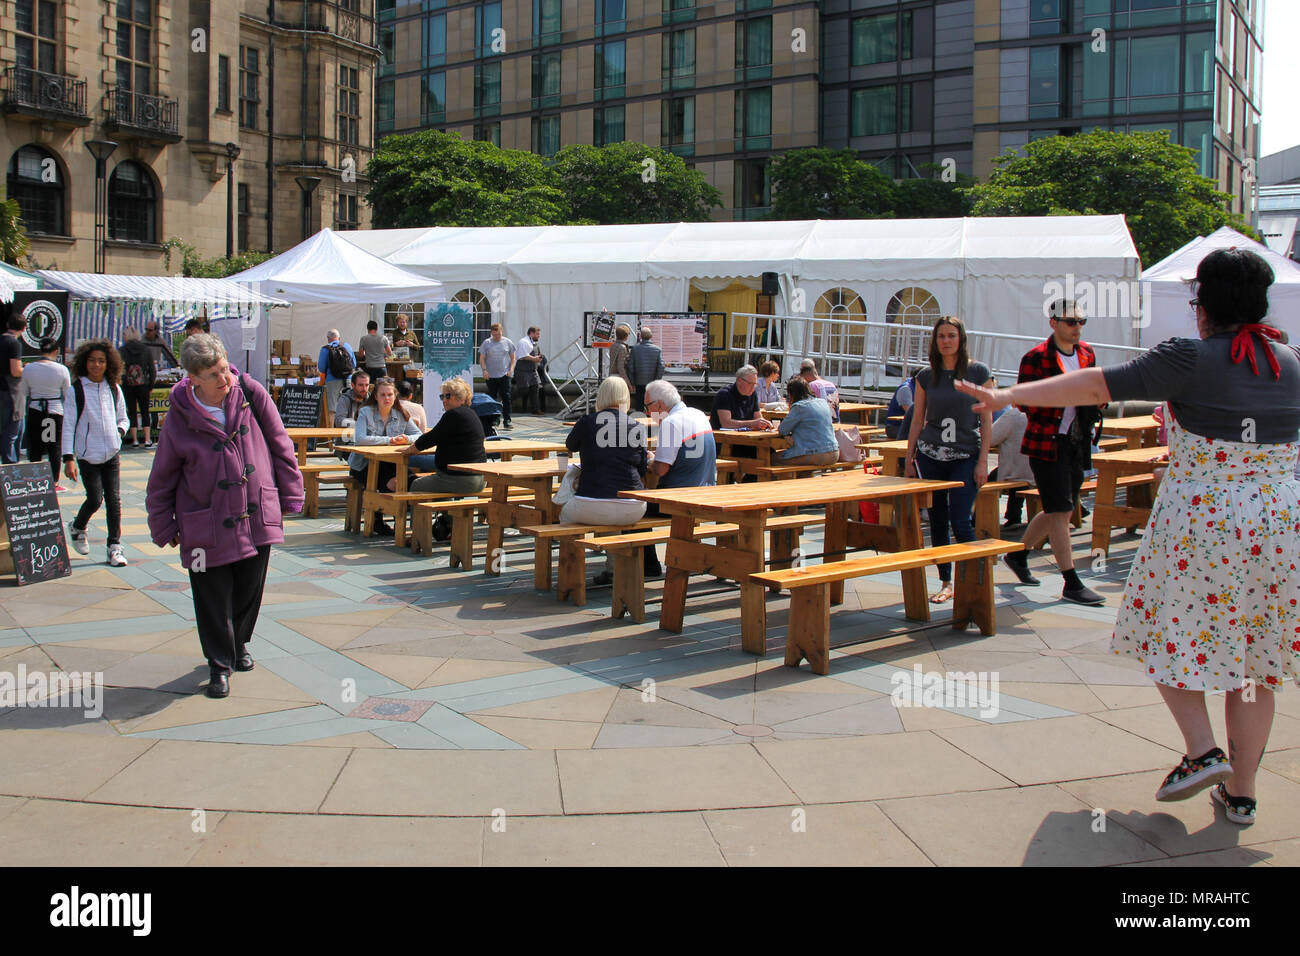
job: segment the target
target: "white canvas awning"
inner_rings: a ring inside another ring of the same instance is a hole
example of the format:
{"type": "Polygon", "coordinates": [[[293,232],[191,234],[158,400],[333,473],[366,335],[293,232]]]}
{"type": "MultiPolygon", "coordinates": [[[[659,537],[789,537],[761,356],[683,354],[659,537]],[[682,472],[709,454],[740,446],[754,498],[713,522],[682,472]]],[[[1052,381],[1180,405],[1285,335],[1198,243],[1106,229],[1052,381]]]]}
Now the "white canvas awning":
{"type": "Polygon", "coordinates": [[[107,275],[42,270],[37,273],[53,287],[67,290],[72,297],[91,301],[116,301],[182,303],[227,307],[241,305],[274,307],[288,305],[288,301],[272,296],[264,295],[256,285],[227,278],[223,279],[162,276],[107,275]]]}

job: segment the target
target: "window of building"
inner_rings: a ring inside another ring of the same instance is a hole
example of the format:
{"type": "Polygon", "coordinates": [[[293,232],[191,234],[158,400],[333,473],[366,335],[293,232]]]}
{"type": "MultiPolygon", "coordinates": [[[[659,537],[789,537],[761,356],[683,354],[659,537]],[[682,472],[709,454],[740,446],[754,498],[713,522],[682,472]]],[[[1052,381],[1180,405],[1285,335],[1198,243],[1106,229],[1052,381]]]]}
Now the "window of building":
{"type": "Polygon", "coordinates": [[[591,0],[595,7],[595,36],[616,34],[624,32],[626,17],[626,0],[591,0]]]}
{"type": "Polygon", "coordinates": [[[536,55],[532,57],[532,109],[559,107],[560,97],[562,86],[562,75],[561,70],[562,58],[560,52],[536,55]]]}
{"type": "Polygon", "coordinates": [[[562,38],[562,0],[533,0],[533,32],[538,45],[548,45],[560,42],[562,38]]]}
{"type": "Polygon", "coordinates": [[[57,72],[57,3],[52,0],[18,0],[14,5],[14,26],[15,61],[19,68],[32,69],[51,74],[57,72]]]}
{"type": "Polygon", "coordinates": [[[504,51],[500,0],[494,0],[494,2],[483,3],[475,8],[475,42],[476,56],[482,57],[498,55],[504,51]]]}
{"type": "Polygon", "coordinates": [[[625,138],[625,106],[620,105],[594,109],[594,126],[593,137],[594,145],[601,146],[622,142],[625,138]]]}
{"type": "Polygon", "coordinates": [[[157,242],[157,194],[151,173],[142,164],[128,160],[118,164],[109,178],[107,186],[108,239],[152,243],[157,242]]]}
{"type": "Polygon", "coordinates": [[[540,156],[547,157],[555,156],[560,147],[560,117],[556,115],[541,117],[533,117],[532,122],[532,151],[540,156]]]}
{"type": "Polygon", "coordinates": [[[428,67],[444,66],[446,60],[446,45],[447,41],[446,14],[441,13],[428,16],[424,21],[422,35],[422,48],[423,66],[428,67]]]}
{"type": "Polygon", "coordinates": [[[1095,49],[1090,45],[1082,52],[1082,116],[1099,116],[1108,114],[1110,110],[1112,59],[1111,51],[1115,44],[1108,44],[1102,49],[1095,49]]]}
{"type": "Polygon", "coordinates": [[[1183,95],[1183,109],[1212,109],[1215,70],[1214,51],[1214,36],[1210,31],[1185,35],[1185,62],[1183,95]]]}
{"type": "Polygon", "coordinates": [[[391,133],[394,129],[395,97],[395,89],[393,81],[379,83],[377,93],[375,111],[376,130],[378,134],[391,133]]]}
{"type": "Polygon", "coordinates": [[[476,64],[474,72],[475,83],[474,104],[476,112],[496,115],[500,110],[501,78],[501,61],[476,64]]]}
{"type": "MultiPolygon", "coordinates": [[[[839,323],[846,321],[866,322],[866,306],[861,296],[851,289],[842,287],[829,290],[820,296],[814,308],[814,318],[825,320],[838,320],[833,322],[813,322],[812,327],[812,341],[809,354],[845,356],[863,356],[865,352],[866,325],[848,325],[839,323]]],[[[847,373],[841,366],[840,375],[847,373]]]]}
{"type": "Polygon", "coordinates": [[[337,107],[337,139],[342,143],[353,145],[359,144],[359,108],[360,94],[358,69],[340,65],[338,72],[337,107]]]}
{"type": "Polygon", "coordinates": [[[663,22],[666,24],[691,21],[695,19],[695,0],[663,0],[663,22]]]}
{"type": "Polygon", "coordinates": [[[473,341],[478,344],[490,336],[490,328],[493,321],[491,305],[487,296],[476,289],[470,288],[458,291],[450,297],[450,301],[459,304],[473,316],[475,333],[473,341]]]}
{"type": "Polygon", "coordinates": [[[337,216],[335,228],[340,231],[351,230],[356,230],[360,228],[359,206],[359,197],[354,194],[340,193],[337,198],[337,216]]]}
{"type": "Polygon", "coordinates": [[[116,0],[116,78],[118,87],[147,95],[152,92],[152,71],[153,57],[152,38],[153,0],[116,0]]]}
{"type": "MultiPolygon", "coordinates": [[[[763,78],[770,77],[770,67],[772,63],[772,17],[754,17],[737,26],[735,65],[737,70],[759,70],[765,68],[763,78]]],[[[755,74],[750,73],[749,77],[754,78],[755,74]]]]}
{"type": "Polygon", "coordinates": [[[444,72],[424,74],[421,83],[421,107],[422,125],[427,126],[439,124],[445,122],[446,98],[446,77],[444,72]]]}
{"type": "Polygon", "coordinates": [[[740,160],[735,162],[734,193],[735,206],[742,218],[753,218],[765,213],[770,203],[770,189],[766,159],[740,160]]]}
{"type": "Polygon", "coordinates": [[[858,66],[912,59],[913,54],[913,14],[909,10],[900,14],[896,13],[877,15],[855,19],[852,24],[852,66],[858,66]]]}
{"type": "Polygon", "coordinates": [[[662,144],[675,153],[689,155],[694,154],[695,130],[695,96],[689,96],[662,100],[661,131],[662,144]]]}
{"type": "MultiPolygon", "coordinates": [[[[1125,109],[1117,102],[1115,111],[1119,113],[1135,113],[1174,110],[1178,108],[1180,79],[1179,60],[1179,36],[1157,36],[1133,38],[1128,41],[1128,55],[1121,64],[1117,43],[1116,70],[1128,66],[1127,95],[1129,100],[1125,109]]],[[[1118,80],[1116,98],[1121,97],[1118,80]]]]}
{"type": "Polygon", "coordinates": [[[498,147],[501,145],[501,125],[498,121],[493,123],[481,124],[476,125],[474,129],[474,140],[477,141],[489,142],[498,147]]]}
{"type": "Polygon", "coordinates": [[[912,128],[912,84],[908,83],[900,86],[892,84],[851,91],[850,135],[854,137],[910,132],[912,128]]]}
{"type": "Polygon", "coordinates": [[[378,74],[382,77],[391,76],[395,71],[395,44],[396,28],[392,26],[382,26],[378,32],[380,56],[378,74]]]}
{"type": "Polygon", "coordinates": [[[736,91],[735,108],[735,126],[738,149],[766,148],[770,145],[771,125],[771,87],[741,90],[736,91]]]}
{"type": "Polygon", "coordinates": [[[6,182],[6,197],[17,201],[26,230],[32,234],[65,235],[65,198],[62,172],[52,154],[37,146],[25,146],[16,151],[9,161],[6,182]]]}
{"type": "Polygon", "coordinates": [[[667,89],[693,88],[695,82],[696,58],[696,32],[694,28],[666,32],[662,35],[663,53],[663,81],[667,89]]]}
{"type": "Polygon", "coordinates": [[[231,92],[230,63],[229,57],[225,55],[218,55],[217,62],[217,102],[216,111],[222,113],[230,113],[231,92]]]}
{"type": "Polygon", "coordinates": [[[1030,35],[1035,36],[1060,34],[1063,30],[1063,17],[1066,13],[1066,4],[1061,0],[1030,0],[1030,35]]]}
{"type": "Polygon", "coordinates": [[[250,240],[249,236],[251,220],[251,201],[247,184],[241,183],[237,185],[237,240],[239,253],[250,250],[250,240]]]}
{"type": "Polygon", "coordinates": [[[1029,115],[1030,119],[1057,118],[1061,115],[1062,87],[1061,51],[1059,47],[1033,47],[1030,52],[1029,95],[1029,115]]]}
{"type": "Polygon", "coordinates": [[[620,97],[624,95],[624,88],[626,80],[626,40],[616,40],[598,44],[596,48],[596,74],[597,90],[606,98],[620,97]]]}
{"type": "Polygon", "coordinates": [[[241,46],[240,51],[241,62],[239,76],[239,125],[251,129],[258,129],[258,107],[260,103],[260,52],[257,48],[241,46]]]}
{"type": "Polygon", "coordinates": [[[900,290],[893,295],[886,306],[885,319],[887,323],[918,327],[924,330],[924,334],[906,333],[902,331],[890,333],[887,347],[889,360],[900,363],[906,358],[911,366],[927,364],[929,331],[942,313],[940,305],[936,297],[926,289],[919,287],[909,287],[900,290]],[[911,354],[905,357],[906,345],[910,341],[912,345],[911,354]]]}

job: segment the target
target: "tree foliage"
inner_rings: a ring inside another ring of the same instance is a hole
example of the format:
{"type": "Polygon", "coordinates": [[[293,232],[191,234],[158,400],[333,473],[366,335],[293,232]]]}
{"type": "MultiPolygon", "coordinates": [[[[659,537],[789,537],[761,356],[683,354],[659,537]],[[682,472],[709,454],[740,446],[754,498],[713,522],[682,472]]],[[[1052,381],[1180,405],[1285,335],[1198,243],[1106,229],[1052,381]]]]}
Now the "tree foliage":
{"type": "Polygon", "coordinates": [[[770,219],[779,220],[889,218],[893,216],[897,193],[894,183],[871,164],[860,159],[852,148],[836,150],[818,147],[787,151],[772,164],[770,172],[772,191],[770,219]]]}
{"type": "Polygon", "coordinates": [[[605,224],[708,221],[712,209],[721,205],[722,195],[699,171],[689,168],[681,157],[663,149],[633,142],[621,142],[604,146],[572,145],[563,148],[557,153],[552,167],[558,183],[569,203],[569,222],[605,224]]]}
{"type": "Polygon", "coordinates": [[[951,182],[944,180],[944,168],[936,164],[923,164],[919,170],[923,177],[905,179],[896,183],[895,216],[901,219],[934,218],[961,218],[969,215],[972,203],[968,190],[975,185],[975,178],[966,174],[956,173],[951,182]]]}
{"type": "Polygon", "coordinates": [[[18,265],[19,259],[28,249],[28,239],[22,219],[20,206],[16,199],[2,199],[0,203],[0,259],[12,265],[18,265]]]}
{"type": "Polygon", "coordinates": [[[182,275],[186,277],[207,278],[223,278],[243,271],[271,258],[274,253],[247,251],[228,257],[202,258],[193,246],[174,236],[163,243],[164,267],[170,269],[172,250],[180,252],[182,257],[182,275]]]}
{"type": "Polygon", "coordinates": [[[1232,196],[1217,190],[1213,182],[1199,174],[1194,150],[1170,142],[1166,132],[1121,133],[1099,130],[1083,135],[1042,139],[1026,144],[1021,155],[1011,152],[993,160],[997,166],[988,182],[970,189],[974,216],[1033,216],[1091,214],[1123,214],[1143,264],[1152,265],[1191,240],[1226,225],[1249,235],[1256,235],[1241,217],[1226,210],[1232,196]]]}
{"type": "Polygon", "coordinates": [[[383,138],[367,169],[373,185],[366,197],[373,210],[373,225],[377,228],[436,226],[513,226],[550,224],[565,221],[567,208],[564,195],[540,157],[528,152],[502,149],[488,142],[468,142],[455,135],[435,130],[383,138]]]}

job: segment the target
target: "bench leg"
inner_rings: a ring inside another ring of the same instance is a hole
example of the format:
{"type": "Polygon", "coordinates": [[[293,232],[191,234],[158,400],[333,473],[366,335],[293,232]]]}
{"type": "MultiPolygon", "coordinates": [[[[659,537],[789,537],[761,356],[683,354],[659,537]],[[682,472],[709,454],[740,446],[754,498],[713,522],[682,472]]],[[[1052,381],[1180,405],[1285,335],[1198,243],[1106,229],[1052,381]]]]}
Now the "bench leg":
{"type": "Polygon", "coordinates": [[[411,516],[411,537],[410,541],[412,554],[423,554],[429,557],[432,553],[432,526],[434,518],[434,513],[430,511],[428,522],[423,522],[421,516],[426,512],[413,508],[411,516]]]}
{"type": "Polygon", "coordinates": [[[996,622],[994,598],[992,557],[978,559],[956,562],[952,629],[965,630],[973,622],[985,637],[996,634],[996,622]]]}
{"type": "Polygon", "coordinates": [[[347,489],[345,530],[352,533],[358,533],[361,529],[361,510],[363,493],[361,487],[353,485],[347,489]]]}
{"type": "Polygon", "coordinates": [[[643,624],[645,619],[644,570],[642,548],[619,548],[611,557],[613,572],[613,591],[611,605],[611,617],[619,620],[626,612],[634,623],[643,624]]]}
{"type": "Polygon", "coordinates": [[[813,674],[828,675],[830,598],[828,586],[824,585],[796,588],[792,593],[785,657],[785,666],[798,667],[802,659],[808,659],[813,674]]]}
{"type": "Polygon", "coordinates": [[[537,538],[534,546],[535,580],[535,587],[539,590],[550,590],[552,585],[552,566],[551,539],[537,538]]]}
{"type": "Polygon", "coordinates": [[[559,567],[557,573],[557,599],[562,602],[571,599],[577,607],[585,606],[586,581],[585,576],[585,549],[578,543],[576,538],[564,538],[559,541],[559,567]]]}
{"type": "Polygon", "coordinates": [[[304,501],[303,516],[309,518],[316,518],[318,513],[319,481],[319,475],[312,472],[303,475],[304,493],[304,501]]]}
{"type": "Polygon", "coordinates": [[[473,514],[462,514],[452,518],[452,533],[450,541],[449,567],[467,570],[473,570],[473,544],[474,518],[473,514]]]}
{"type": "Polygon", "coordinates": [[[974,515],[974,526],[976,540],[992,538],[997,538],[999,534],[998,512],[1001,499],[999,495],[981,492],[977,494],[974,515]]]}
{"type": "Polygon", "coordinates": [[[394,513],[394,519],[395,533],[394,542],[397,547],[403,547],[407,545],[407,521],[409,506],[406,502],[400,502],[395,506],[394,513]]]}

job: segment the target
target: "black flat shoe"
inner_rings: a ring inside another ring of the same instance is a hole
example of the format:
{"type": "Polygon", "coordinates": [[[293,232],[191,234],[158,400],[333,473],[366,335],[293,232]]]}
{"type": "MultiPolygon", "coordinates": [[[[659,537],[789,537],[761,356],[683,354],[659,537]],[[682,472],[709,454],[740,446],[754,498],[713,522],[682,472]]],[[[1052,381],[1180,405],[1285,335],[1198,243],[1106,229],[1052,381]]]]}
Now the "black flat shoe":
{"type": "Polygon", "coordinates": [[[1015,574],[1021,584],[1033,586],[1039,585],[1040,581],[1030,572],[1027,566],[1027,562],[1019,562],[1012,560],[1010,555],[1006,555],[1003,560],[1005,565],[1015,574]]]}
{"type": "Polygon", "coordinates": [[[246,651],[237,659],[235,666],[235,670],[239,672],[248,672],[254,670],[255,663],[250,653],[246,651]]]}
{"type": "Polygon", "coordinates": [[[224,674],[211,674],[209,683],[205,692],[206,696],[213,698],[226,698],[229,694],[229,684],[228,675],[224,674]]]}

